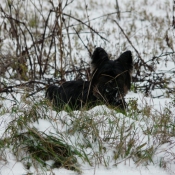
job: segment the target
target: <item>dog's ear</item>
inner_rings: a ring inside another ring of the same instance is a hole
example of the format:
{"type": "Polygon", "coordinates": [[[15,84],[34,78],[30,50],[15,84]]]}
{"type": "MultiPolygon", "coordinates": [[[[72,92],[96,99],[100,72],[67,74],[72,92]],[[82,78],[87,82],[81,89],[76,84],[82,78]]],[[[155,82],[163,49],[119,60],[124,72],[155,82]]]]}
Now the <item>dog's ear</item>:
{"type": "Polygon", "coordinates": [[[92,63],[93,68],[96,68],[100,65],[105,61],[109,60],[108,55],[104,49],[100,47],[97,47],[94,51],[92,55],[92,60],[91,65],[92,63]]]}
{"type": "Polygon", "coordinates": [[[132,73],[133,67],[133,62],[132,55],[131,51],[127,51],[123,53],[122,53],[117,60],[114,61],[121,63],[120,64],[122,65],[124,69],[129,71],[129,73],[132,73]]]}

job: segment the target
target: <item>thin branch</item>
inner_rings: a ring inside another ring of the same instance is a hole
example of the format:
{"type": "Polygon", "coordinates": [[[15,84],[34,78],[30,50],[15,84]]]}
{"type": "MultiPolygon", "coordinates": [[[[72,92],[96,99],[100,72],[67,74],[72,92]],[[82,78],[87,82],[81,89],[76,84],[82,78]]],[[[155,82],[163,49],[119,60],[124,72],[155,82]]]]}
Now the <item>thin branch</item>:
{"type": "Polygon", "coordinates": [[[145,66],[151,71],[153,71],[153,67],[150,66],[146,64],[146,63],[143,59],[140,54],[131,41],[126,34],[123,29],[116,20],[113,20],[117,25],[120,29],[126,38],[127,40],[130,44],[137,54],[139,58],[143,64],[145,66]]]}
{"type": "MultiPolygon", "coordinates": [[[[95,33],[102,39],[108,42],[110,41],[108,40],[101,35],[100,36],[99,32],[95,31],[95,29],[94,29],[88,25],[84,22],[79,19],[76,18],[68,14],[63,13],[63,15],[71,18],[79,22],[84,25],[90,29],[95,33]]],[[[72,26],[73,26],[73,25],[72,24],[72,26]]]]}
{"type": "Polygon", "coordinates": [[[83,41],[79,35],[79,34],[74,27],[73,28],[75,31],[78,37],[81,41],[86,49],[88,50],[90,57],[92,55],[90,51],[83,41]]]}
{"type": "Polygon", "coordinates": [[[31,84],[40,84],[46,86],[47,84],[48,83],[44,83],[40,81],[31,80],[31,81],[24,83],[18,84],[11,86],[7,86],[4,88],[0,89],[0,93],[2,93],[7,92],[5,93],[9,92],[13,92],[13,88],[15,88],[25,86],[29,86],[31,84]]]}

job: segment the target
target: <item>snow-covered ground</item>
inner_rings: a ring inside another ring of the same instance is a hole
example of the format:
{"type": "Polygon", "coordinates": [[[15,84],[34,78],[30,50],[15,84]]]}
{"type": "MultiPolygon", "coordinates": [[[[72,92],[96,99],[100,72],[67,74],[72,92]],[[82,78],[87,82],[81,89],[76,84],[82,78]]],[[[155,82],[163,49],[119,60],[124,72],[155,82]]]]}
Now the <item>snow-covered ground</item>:
{"type": "MultiPolygon", "coordinates": [[[[54,136],[58,135],[60,137],[70,145],[78,149],[82,149],[92,162],[91,166],[79,157],[77,157],[79,167],[82,174],[87,175],[91,174],[98,175],[111,175],[115,174],[126,175],[145,175],[149,174],[154,175],[166,175],[175,174],[175,151],[174,126],[175,110],[172,104],[175,97],[173,94],[167,94],[165,89],[153,89],[147,97],[141,92],[135,92],[131,91],[125,96],[128,103],[132,102],[137,104],[134,112],[134,108],[129,108],[126,116],[113,110],[104,105],[95,107],[86,111],[74,111],[70,113],[65,111],[56,112],[48,106],[48,110],[40,109],[41,117],[35,121],[29,122],[26,127],[34,128],[39,132],[54,136]],[[156,131],[157,120],[163,120],[162,117],[168,118],[169,135],[165,136],[167,142],[163,143],[161,132],[156,131]],[[114,159],[114,153],[120,145],[122,139],[126,138],[126,145],[131,141],[133,141],[130,152],[128,156],[121,153],[120,158],[114,159]],[[86,120],[93,120],[94,128],[85,128],[80,132],[78,127],[75,132],[76,124],[79,120],[82,126],[86,120]],[[136,155],[137,149],[145,152],[145,160],[136,155]],[[109,135],[116,140],[110,139],[107,141],[109,135]],[[98,129],[98,137],[94,132],[98,129]],[[102,152],[100,148],[101,143],[103,147],[102,152]],[[150,159],[149,154],[153,155],[150,159]]],[[[137,54],[134,48],[135,47],[145,62],[156,56],[170,52],[174,52],[175,45],[174,38],[175,31],[171,26],[173,10],[173,1],[168,0],[151,1],[153,0],[142,0],[138,1],[132,0],[127,0],[119,1],[120,15],[119,21],[116,13],[110,14],[116,11],[116,1],[108,0],[75,0],[64,9],[64,12],[84,21],[94,28],[102,36],[108,40],[102,39],[96,35],[94,37],[90,30],[85,28],[80,33],[84,43],[89,46],[99,46],[103,47],[110,53],[112,58],[116,58],[123,50],[131,50],[133,54],[134,60],[136,60],[137,54]],[[116,20],[130,39],[131,43],[127,39],[116,24],[116,20]],[[172,47],[168,46],[167,41],[172,47]]],[[[34,102],[30,99],[26,99],[24,94],[18,91],[12,95],[4,93],[0,94],[0,129],[0,139],[12,136],[10,132],[5,131],[12,123],[32,109],[32,105],[36,102],[44,99],[44,91],[36,94],[34,102]]],[[[45,174],[52,175],[50,174],[75,175],[79,173],[62,168],[55,168],[51,169],[47,166],[43,168],[33,165],[27,170],[25,162],[20,156],[15,156],[11,146],[3,149],[1,142],[6,140],[0,140],[0,147],[3,151],[0,152],[0,175],[26,175],[31,174],[36,175],[45,174]]],[[[171,77],[171,83],[167,85],[170,88],[174,88],[175,54],[173,58],[162,56],[153,66],[155,72],[163,73],[167,79],[171,77]]],[[[73,59],[82,58],[89,63],[89,56],[81,41],[71,35],[71,45],[79,50],[73,49],[71,54],[73,59]]],[[[28,6],[31,11],[28,10],[26,13],[34,12],[36,7],[44,9],[43,15],[47,16],[49,12],[50,6],[47,0],[37,1],[23,1],[25,7],[28,6]]],[[[9,43],[15,44],[13,41],[6,39],[1,48],[1,52],[5,52],[9,43]]],[[[78,26],[79,22],[72,19],[69,25],[74,25],[76,30],[80,30],[82,26],[78,26]]],[[[9,73],[7,72],[5,77],[0,77],[1,82],[5,82],[8,84],[9,73]]],[[[69,43],[69,39],[66,35],[66,30],[63,30],[65,45],[69,43]]],[[[52,26],[54,16],[48,21],[52,26]]],[[[53,160],[48,160],[46,164],[51,165],[53,160]]],[[[74,29],[70,27],[69,32],[75,33],[74,29]]],[[[2,6],[5,8],[6,0],[3,0],[2,6]]],[[[52,1],[56,6],[59,1],[52,1]]],[[[30,39],[26,44],[31,45],[30,39]]],[[[50,74],[43,78],[51,77],[50,74]]],[[[49,34],[49,28],[45,32],[49,34]]],[[[75,64],[79,65],[79,59],[75,64]]],[[[139,84],[144,85],[145,81],[139,84]]],[[[22,131],[26,131],[23,127],[22,131]]],[[[137,73],[134,70],[133,74],[137,73]]],[[[28,154],[22,153],[26,156],[28,154]]],[[[15,83],[21,83],[16,81],[15,83]]]]}

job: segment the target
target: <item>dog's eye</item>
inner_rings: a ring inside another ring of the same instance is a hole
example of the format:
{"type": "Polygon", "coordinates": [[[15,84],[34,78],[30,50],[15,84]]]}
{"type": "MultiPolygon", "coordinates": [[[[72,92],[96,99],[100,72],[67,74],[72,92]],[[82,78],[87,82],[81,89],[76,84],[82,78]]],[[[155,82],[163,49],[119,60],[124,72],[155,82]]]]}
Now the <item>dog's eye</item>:
{"type": "Polygon", "coordinates": [[[105,90],[107,93],[110,92],[108,88],[105,89],[105,90]]]}
{"type": "Polygon", "coordinates": [[[116,97],[118,97],[119,93],[117,92],[115,96],[116,97]]]}

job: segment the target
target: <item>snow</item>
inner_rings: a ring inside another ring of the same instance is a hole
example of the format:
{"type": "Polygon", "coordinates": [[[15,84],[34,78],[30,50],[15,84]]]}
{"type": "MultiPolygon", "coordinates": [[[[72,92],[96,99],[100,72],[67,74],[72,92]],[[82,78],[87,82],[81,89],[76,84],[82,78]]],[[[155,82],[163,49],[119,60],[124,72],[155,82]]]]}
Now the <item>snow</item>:
{"type": "MultiPolygon", "coordinates": [[[[143,167],[135,167],[135,165],[125,165],[125,163],[120,163],[117,167],[111,168],[106,168],[102,166],[94,167],[96,168],[88,167],[89,168],[84,167],[82,168],[83,174],[84,175],[94,174],[97,175],[114,175],[118,174],[123,175],[163,175],[169,175],[169,173],[163,170],[158,167],[153,166],[143,167]]],[[[20,175],[25,174],[27,173],[22,163],[16,161],[12,154],[11,155],[7,149],[8,155],[8,163],[1,164],[1,172],[0,174],[5,175],[20,175]]],[[[59,169],[54,169],[53,168],[52,173],[66,175],[76,175],[77,173],[72,171],[61,168],[59,169]]],[[[34,175],[36,175],[44,173],[41,169],[37,173],[35,169],[32,170],[31,168],[31,173],[34,175]]],[[[51,173],[49,172],[47,172],[48,175],[51,173]]]]}
{"type": "MultiPolygon", "coordinates": [[[[59,133],[65,134],[68,143],[76,147],[77,144],[82,143],[87,139],[92,143],[92,148],[88,148],[84,151],[89,154],[98,151],[98,145],[94,140],[92,131],[89,131],[89,134],[86,139],[82,134],[77,132],[71,135],[69,133],[73,120],[78,119],[83,118],[85,115],[94,121],[99,128],[99,137],[102,139],[106,138],[105,133],[108,131],[109,127],[107,120],[115,118],[119,120],[119,126],[122,126],[123,122],[127,129],[133,124],[133,131],[129,138],[137,138],[136,146],[146,143],[143,147],[145,149],[154,144],[158,147],[155,154],[154,159],[155,164],[149,164],[145,166],[141,164],[135,164],[134,160],[128,159],[121,159],[121,161],[115,162],[110,158],[112,150],[107,147],[107,152],[102,154],[107,160],[109,156],[109,167],[106,168],[104,165],[94,164],[94,166],[90,166],[78,158],[83,175],[87,175],[91,174],[98,175],[112,175],[116,174],[125,175],[169,175],[175,173],[175,141],[173,138],[170,143],[167,143],[160,146],[155,143],[154,137],[145,135],[144,132],[149,122],[150,127],[153,125],[152,120],[140,114],[135,118],[118,113],[104,105],[100,105],[88,110],[82,114],[81,111],[75,111],[70,115],[67,111],[61,111],[58,113],[50,109],[47,112],[48,119],[41,118],[36,122],[31,122],[29,127],[33,127],[40,131],[52,135],[56,135],[59,133]],[[162,159],[162,162],[167,162],[166,168],[160,168],[159,164],[162,159]],[[102,122],[105,127],[101,127],[102,122]],[[72,115],[76,118],[73,119],[71,115],[72,115]]],[[[124,0],[119,2],[119,6],[123,14],[120,14],[126,19],[119,22],[125,32],[132,32],[130,39],[147,62],[150,59],[149,56],[158,54],[153,52],[159,50],[160,54],[162,50],[166,48],[164,40],[165,30],[161,30],[158,26],[153,28],[151,20],[164,19],[163,24],[168,26],[172,12],[169,6],[170,4],[172,8],[172,2],[164,0],[158,1],[145,0],[135,1],[124,0]],[[144,13],[139,16],[140,12],[146,10],[150,15],[150,21],[145,21],[144,13]],[[130,29],[128,23],[132,23],[136,25],[136,29],[130,29]],[[159,35],[160,41],[154,40],[155,35],[159,35]],[[134,9],[136,13],[126,13],[132,9],[134,9]],[[151,43],[147,40],[148,36],[153,39],[151,43]]],[[[114,19],[110,17],[107,17],[101,21],[91,21],[91,25],[100,32],[103,37],[107,38],[110,42],[101,41],[99,37],[95,35],[93,43],[95,45],[105,47],[114,58],[118,56],[123,50],[129,49],[133,51],[133,49],[130,44],[123,44],[126,39],[123,36],[117,26],[110,22],[114,19]]],[[[10,148],[4,150],[2,155],[0,155],[0,175],[24,175],[30,173],[34,175],[45,174],[49,174],[76,175],[76,172],[62,168],[55,168],[51,170],[41,169],[36,169],[32,166],[28,171],[23,163],[14,156],[10,148]]],[[[77,0],[65,9],[78,17],[87,20],[88,15],[90,20],[105,14],[115,12],[115,1],[107,0],[95,1],[97,0],[89,0],[83,1],[77,0]],[[85,4],[87,4],[87,12],[83,11],[85,4]]],[[[137,100],[139,111],[146,105],[151,107],[152,111],[162,113],[172,100],[171,98],[163,96],[160,98],[154,98],[166,93],[165,91],[160,89],[154,89],[149,97],[145,97],[141,92],[134,93],[133,91],[129,92],[126,97],[127,103],[131,99],[137,100]]],[[[16,108],[23,110],[28,110],[24,104],[20,103],[23,97],[20,93],[15,93],[15,99],[19,104],[14,103],[13,99],[10,95],[2,96],[5,100],[1,101],[0,105],[5,106],[7,112],[0,111],[0,138],[4,138],[4,133],[10,122],[14,119],[20,116],[20,113],[11,114],[9,109],[16,108]]],[[[174,71],[175,62],[171,61],[162,60],[155,66],[158,72],[165,72],[167,77],[171,76],[169,70],[174,71]]],[[[89,61],[88,53],[85,51],[78,54],[74,49],[71,54],[75,57],[79,54],[87,61],[89,61]]],[[[50,8],[47,1],[43,1],[43,5],[46,9],[50,8]]],[[[39,1],[33,2],[36,6],[40,7],[39,1]]],[[[54,161],[50,160],[46,162],[50,166],[54,161]]],[[[170,37],[173,36],[173,32],[169,29],[170,37]]],[[[71,25],[79,22],[71,21],[71,25]]],[[[120,131],[116,131],[116,135],[120,135],[120,131]]],[[[6,44],[2,50],[2,51],[6,50],[6,44]]],[[[68,38],[65,37],[65,42],[68,42],[68,38]]],[[[28,40],[29,47],[32,43],[28,40]]],[[[170,86],[174,87],[174,81],[170,86]]],[[[86,34],[80,34],[85,37],[86,37],[86,34]]],[[[48,28],[45,33],[49,33],[48,28]]],[[[6,78],[9,78],[9,74],[7,74],[6,78]]],[[[5,40],[7,43],[12,41],[5,40]]],[[[79,42],[80,48],[83,47],[79,42]]],[[[71,29],[70,28],[71,32],[76,32],[71,29]]],[[[83,40],[86,44],[87,40],[83,40]]],[[[173,116],[169,116],[174,120],[173,116]]],[[[9,70],[11,75],[12,70],[9,70]]],[[[55,1],[55,7],[57,2],[55,1]]],[[[76,46],[76,40],[74,44],[76,46]]]]}
{"type": "MultiPolygon", "coordinates": [[[[126,159],[119,161],[116,165],[112,162],[109,162],[110,166],[107,168],[101,165],[96,165],[94,168],[82,162],[81,166],[81,170],[84,175],[88,174],[103,175],[103,174],[112,175],[118,173],[122,175],[145,175],[149,174],[154,175],[160,174],[161,175],[167,175],[170,173],[161,168],[157,165],[147,165],[146,167],[142,165],[137,165],[131,160],[126,159]]],[[[58,132],[62,133],[66,133],[70,128],[72,120],[70,114],[64,111],[57,113],[55,111],[51,111],[47,113],[50,117],[50,120],[46,119],[40,119],[36,122],[30,125],[46,134],[56,135],[58,132]],[[60,122],[60,119],[66,121],[67,125],[60,122]]],[[[35,168],[31,167],[30,170],[26,170],[23,164],[17,160],[10,150],[6,149],[4,153],[7,161],[1,159],[0,164],[1,174],[12,175],[10,174],[17,175],[25,174],[28,172],[35,174],[44,173],[45,171],[39,169],[37,173],[35,168]]],[[[137,121],[127,117],[120,113],[115,113],[115,117],[119,118],[120,122],[119,126],[122,126],[124,120],[125,122],[125,127],[129,127],[132,122],[135,126],[135,131],[133,131],[137,133],[130,137],[136,137],[138,141],[138,146],[142,143],[148,143],[143,148],[154,143],[148,137],[144,135],[142,129],[146,126],[145,123],[146,121],[141,120],[141,119],[137,121]]],[[[113,118],[114,111],[108,108],[104,105],[100,106],[97,106],[87,111],[85,115],[93,117],[95,114],[95,119],[100,128],[100,122],[103,121],[105,126],[105,128],[101,129],[100,136],[101,138],[105,138],[105,130],[108,131],[108,122],[105,123],[106,119],[113,118]]],[[[147,103],[155,107],[153,108],[160,111],[160,105],[163,110],[164,105],[170,100],[165,98],[159,99],[152,99],[148,97],[144,97],[143,94],[130,92],[128,95],[128,98],[134,98],[138,99],[139,104],[147,103]]],[[[170,143],[160,147],[157,151],[155,159],[159,162],[161,158],[169,160],[172,159],[172,153],[175,152],[175,148],[171,146],[175,144],[170,143]],[[167,150],[170,152],[168,154],[167,150]]],[[[69,137],[67,141],[68,143],[76,146],[76,144],[83,142],[84,138],[81,134],[76,134],[69,137]]],[[[12,120],[13,117],[8,114],[4,114],[0,121],[1,125],[1,137],[10,120],[9,121],[9,116],[12,120]]],[[[71,175],[75,175],[78,173],[68,170],[62,168],[58,169],[55,168],[51,170],[52,173],[59,174],[71,175]]],[[[93,136],[90,131],[88,138],[89,141],[92,142],[93,150],[99,152],[96,144],[93,140],[93,136]]],[[[73,113],[77,118],[82,115],[81,111],[74,111],[73,113]]],[[[106,158],[111,155],[111,150],[107,150],[106,158]]],[[[91,154],[92,149],[87,149],[85,152],[91,154]]],[[[169,167],[171,171],[175,172],[174,165],[173,167],[169,167]]],[[[46,162],[48,165],[54,163],[51,161],[46,162]]],[[[50,170],[46,173],[50,175],[50,170]]],[[[175,142],[173,139],[172,142],[175,142]]],[[[170,163],[173,165],[173,162],[170,163]]]]}

